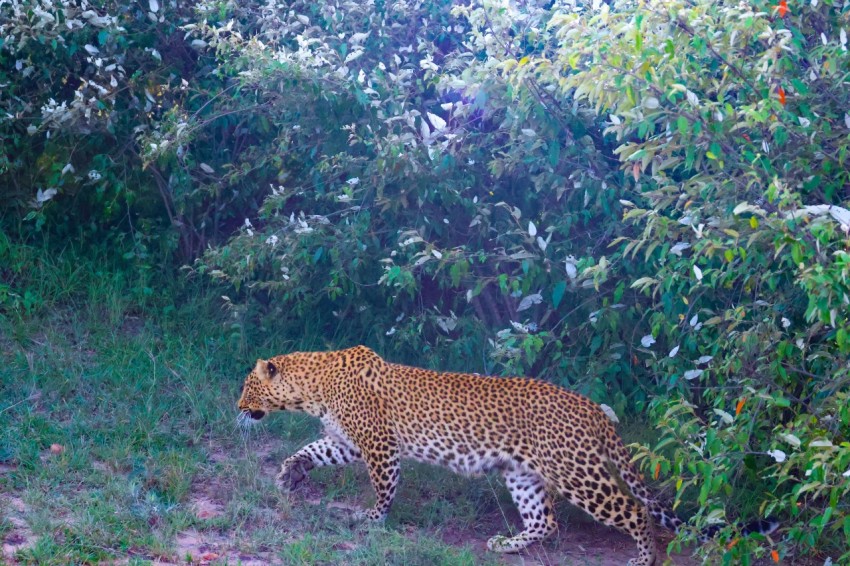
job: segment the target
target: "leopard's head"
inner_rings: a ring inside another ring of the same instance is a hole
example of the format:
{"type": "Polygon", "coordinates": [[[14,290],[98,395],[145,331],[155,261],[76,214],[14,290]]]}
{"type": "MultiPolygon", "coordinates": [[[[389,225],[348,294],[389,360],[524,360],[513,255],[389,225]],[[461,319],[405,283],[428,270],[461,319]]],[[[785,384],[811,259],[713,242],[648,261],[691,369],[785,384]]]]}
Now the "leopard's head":
{"type": "Polygon", "coordinates": [[[270,412],[284,410],[291,410],[312,412],[315,401],[306,382],[305,372],[287,356],[280,356],[269,360],[258,360],[254,368],[245,379],[238,405],[241,420],[251,419],[255,421],[261,419],[270,412]]]}

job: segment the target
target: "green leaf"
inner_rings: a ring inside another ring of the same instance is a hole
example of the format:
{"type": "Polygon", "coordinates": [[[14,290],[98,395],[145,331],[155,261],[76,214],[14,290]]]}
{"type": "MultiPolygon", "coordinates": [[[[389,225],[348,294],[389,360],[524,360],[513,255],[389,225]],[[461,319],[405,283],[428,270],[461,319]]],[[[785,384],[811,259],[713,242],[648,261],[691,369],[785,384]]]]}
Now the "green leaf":
{"type": "Polygon", "coordinates": [[[552,300],[554,308],[557,309],[564,295],[566,288],[566,281],[559,281],[555,286],[553,290],[552,296],[552,300]]]}
{"type": "Polygon", "coordinates": [[[550,166],[555,167],[557,166],[560,158],[560,154],[561,148],[559,142],[556,140],[554,140],[549,143],[548,153],[548,157],[550,166]]]}
{"type": "Polygon", "coordinates": [[[679,116],[677,120],[677,127],[680,134],[685,135],[689,132],[689,127],[688,120],[683,116],[679,116]]]}
{"type": "Polygon", "coordinates": [[[847,331],[843,328],[839,328],[836,333],[836,342],[842,351],[847,349],[848,343],[848,338],[847,331]]]}

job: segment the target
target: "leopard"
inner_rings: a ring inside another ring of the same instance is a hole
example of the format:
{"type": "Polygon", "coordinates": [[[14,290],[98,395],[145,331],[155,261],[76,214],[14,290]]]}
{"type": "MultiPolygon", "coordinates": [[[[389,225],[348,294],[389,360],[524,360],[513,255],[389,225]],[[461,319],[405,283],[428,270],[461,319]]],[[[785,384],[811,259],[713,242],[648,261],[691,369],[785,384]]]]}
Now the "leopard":
{"type": "Polygon", "coordinates": [[[603,407],[583,395],[543,380],[520,377],[491,377],[470,373],[441,372],[388,362],[366,346],[321,352],[296,352],[258,360],[244,382],[238,405],[240,422],[253,423],[276,411],[299,411],[321,419],[325,435],[284,459],[275,481],[284,492],[294,491],[314,468],[364,462],[375,494],[375,506],[357,513],[359,518],[378,522],[386,519],[399,485],[402,458],[442,466],[468,477],[494,472],[501,474],[522,519],[523,530],[514,536],[497,535],[487,541],[489,551],[514,554],[552,535],[558,529],[552,497],[561,496],[603,524],[629,534],[637,545],[637,557],[630,560],[628,566],[650,566],[659,563],[654,531],[655,525],[677,532],[684,522],[655,498],[632,463],[632,457],[603,407]]]}

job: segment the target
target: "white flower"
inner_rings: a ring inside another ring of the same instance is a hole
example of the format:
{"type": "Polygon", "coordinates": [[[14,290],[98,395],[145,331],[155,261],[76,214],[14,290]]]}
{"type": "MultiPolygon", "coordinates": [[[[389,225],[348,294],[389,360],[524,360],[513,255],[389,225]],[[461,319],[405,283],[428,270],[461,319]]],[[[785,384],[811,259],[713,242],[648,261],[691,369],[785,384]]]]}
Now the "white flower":
{"type": "Polygon", "coordinates": [[[277,244],[279,240],[277,236],[273,234],[266,239],[266,244],[267,244],[273,247],[277,244]]]}
{"type": "Polygon", "coordinates": [[[619,423],[619,420],[614,410],[610,406],[603,404],[599,404],[602,410],[610,420],[614,423],[619,423]]]}
{"type": "Polygon", "coordinates": [[[768,451],[766,454],[772,457],[777,463],[781,463],[785,461],[787,457],[786,453],[780,450],[776,449],[777,450],[768,451]]]}
{"type": "Polygon", "coordinates": [[[50,188],[43,191],[42,189],[38,189],[36,197],[37,203],[41,204],[50,200],[57,194],[57,190],[54,188],[50,188]]]}
{"type": "Polygon", "coordinates": [[[681,257],[683,251],[691,247],[689,243],[685,242],[679,242],[670,249],[670,253],[675,255],[681,257]]]}
{"type": "Polygon", "coordinates": [[[576,278],[577,274],[577,270],[576,266],[577,260],[573,255],[569,255],[565,260],[565,267],[568,277],[572,280],[576,278]]]}
{"type": "Polygon", "coordinates": [[[656,341],[652,335],[648,333],[648,335],[643,336],[641,340],[641,345],[646,348],[648,348],[652,346],[656,341]]]}

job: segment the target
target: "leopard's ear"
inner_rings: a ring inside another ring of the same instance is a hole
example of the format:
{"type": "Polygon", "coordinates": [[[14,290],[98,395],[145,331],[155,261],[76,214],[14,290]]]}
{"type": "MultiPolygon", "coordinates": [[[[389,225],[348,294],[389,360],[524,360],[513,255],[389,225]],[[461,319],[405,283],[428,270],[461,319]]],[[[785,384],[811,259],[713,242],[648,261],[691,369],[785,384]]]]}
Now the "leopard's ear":
{"type": "Polygon", "coordinates": [[[258,359],[255,367],[254,372],[259,378],[265,380],[269,379],[277,374],[277,369],[272,362],[268,360],[258,359]]]}

